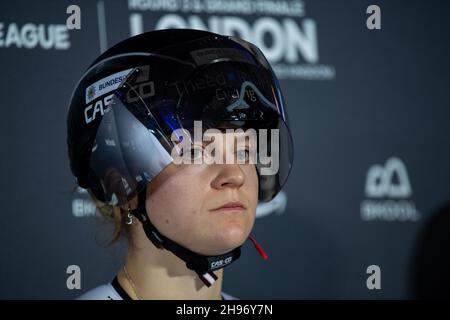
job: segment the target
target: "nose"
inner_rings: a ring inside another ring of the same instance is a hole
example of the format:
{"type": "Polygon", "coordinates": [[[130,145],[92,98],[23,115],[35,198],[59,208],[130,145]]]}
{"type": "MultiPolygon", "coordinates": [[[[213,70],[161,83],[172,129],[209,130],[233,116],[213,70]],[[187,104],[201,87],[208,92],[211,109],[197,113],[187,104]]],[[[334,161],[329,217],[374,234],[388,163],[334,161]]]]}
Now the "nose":
{"type": "Polygon", "coordinates": [[[239,164],[217,164],[219,171],[217,175],[213,180],[211,184],[214,189],[220,190],[226,188],[233,188],[238,189],[244,184],[245,180],[245,176],[243,170],[239,164]]]}

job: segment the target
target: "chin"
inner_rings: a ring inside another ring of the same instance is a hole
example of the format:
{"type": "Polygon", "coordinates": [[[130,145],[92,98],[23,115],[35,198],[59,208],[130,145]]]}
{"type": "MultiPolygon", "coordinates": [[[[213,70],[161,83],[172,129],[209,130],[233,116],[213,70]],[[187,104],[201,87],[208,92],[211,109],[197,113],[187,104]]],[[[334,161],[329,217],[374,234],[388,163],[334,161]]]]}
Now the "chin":
{"type": "Polygon", "coordinates": [[[247,238],[249,234],[246,229],[241,226],[228,226],[225,228],[223,228],[214,235],[214,240],[216,254],[223,254],[232,250],[240,246],[244,243],[247,238]]]}

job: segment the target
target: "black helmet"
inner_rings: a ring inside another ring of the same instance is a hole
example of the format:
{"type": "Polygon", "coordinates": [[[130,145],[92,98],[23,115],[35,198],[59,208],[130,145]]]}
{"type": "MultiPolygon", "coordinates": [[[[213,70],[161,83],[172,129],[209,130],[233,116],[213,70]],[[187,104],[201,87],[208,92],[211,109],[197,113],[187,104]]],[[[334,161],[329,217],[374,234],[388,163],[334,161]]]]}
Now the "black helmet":
{"type": "Polygon", "coordinates": [[[262,134],[256,136],[258,159],[256,163],[259,180],[259,201],[269,201],[280,191],[288,176],[293,162],[293,147],[284,102],[278,81],[270,65],[260,50],[252,44],[241,39],[198,30],[182,29],[170,29],[148,32],[122,41],[99,56],[86,71],[73,92],[67,116],[67,142],[71,169],[81,187],[90,189],[99,200],[111,204],[124,204],[137,195],[139,196],[139,209],[135,214],[143,223],[147,235],[155,245],[169,249],[186,262],[189,268],[203,275],[228,264],[239,256],[234,250],[228,256],[206,257],[198,256],[161,235],[146,218],[145,207],[142,200],[147,184],[174,159],[173,150],[178,149],[173,136],[179,131],[192,133],[196,126],[196,121],[201,121],[201,131],[221,127],[259,130],[262,134]],[[269,155],[277,157],[275,164],[268,160],[269,155]]]}

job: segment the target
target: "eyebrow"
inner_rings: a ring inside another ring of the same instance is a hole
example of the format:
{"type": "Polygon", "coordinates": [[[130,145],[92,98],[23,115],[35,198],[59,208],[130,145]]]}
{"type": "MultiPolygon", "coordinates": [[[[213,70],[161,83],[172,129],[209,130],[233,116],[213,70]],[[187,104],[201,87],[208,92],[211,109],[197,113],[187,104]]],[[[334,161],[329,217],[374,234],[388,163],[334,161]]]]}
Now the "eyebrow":
{"type": "MultiPolygon", "coordinates": [[[[208,145],[214,141],[216,137],[212,136],[212,139],[207,141],[202,140],[202,147],[204,147],[208,145]]],[[[247,136],[246,135],[244,139],[245,145],[245,147],[250,147],[251,143],[250,142],[250,138],[247,136]]],[[[239,145],[240,144],[236,142],[240,141],[240,140],[238,136],[234,135],[234,139],[233,143],[236,149],[239,145]]]]}

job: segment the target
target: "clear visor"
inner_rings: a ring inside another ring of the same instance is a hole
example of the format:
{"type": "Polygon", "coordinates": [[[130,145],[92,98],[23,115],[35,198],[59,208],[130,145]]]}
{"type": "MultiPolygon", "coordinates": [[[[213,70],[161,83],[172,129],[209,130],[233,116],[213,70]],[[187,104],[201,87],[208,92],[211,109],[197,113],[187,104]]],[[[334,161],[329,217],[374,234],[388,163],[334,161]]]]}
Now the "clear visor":
{"type": "Polygon", "coordinates": [[[230,164],[255,164],[259,179],[259,201],[269,201],[278,193],[286,181],[293,162],[293,146],[282,98],[277,81],[269,65],[258,49],[252,46],[253,55],[243,50],[236,43],[236,48],[222,47],[219,40],[215,43],[191,42],[193,50],[185,57],[161,54],[148,56],[131,71],[114,93],[101,121],[92,150],[89,175],[94,187],[94,194],[104,194],[103,201],[114,205],[126,203],[139,193],[144,187],[170,163],[183,164],[215,163],[230,164]],[[221,153],[224,133],[235,141],[236,155],[229,157],[221,153]]]}

